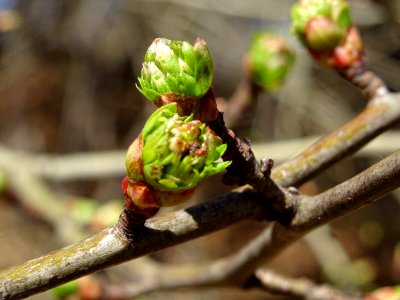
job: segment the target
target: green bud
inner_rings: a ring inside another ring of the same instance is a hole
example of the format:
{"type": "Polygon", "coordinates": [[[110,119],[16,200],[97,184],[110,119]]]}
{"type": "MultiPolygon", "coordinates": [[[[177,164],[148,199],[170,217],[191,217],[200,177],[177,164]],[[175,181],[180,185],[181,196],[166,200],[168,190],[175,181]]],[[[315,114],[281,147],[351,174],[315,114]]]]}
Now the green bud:
{"type": "Polygon", "coordinates": [[[342,28],[336,23],[329,19],[325,17],[317,17],[312,19],[308,22],[306,31],[305,32],[305,38],[307,45],[311,50],[320,52],[329,51],[337,47],[344,37],[344,32],[342,28]]]}
{"type": "Polygon", "coordinates": [[[63,299],[67,297],[69,295],[78,292],[79,286],[78,282],[76,280],[72,280],[74,281],[71,281],[56,287],[51,290],[51,292],[54,296],[55,298],[59,299],[63,299]]]}
{"type": "Polygon", "coordinates": [[[134,142],[128,151],[126,162],[128,178],[134,182],[143,181],[157,191],[166,192],[178,192],[195,188],[200,181],[223,170],[231,163],[219,161],[227,147],[215,133],[204,124],[197,120],[193,120],[193,115],[182,117],[177,114],[177,103],[171,103],[161,107],[154,112],[147,121],[140,137],[142,143],[134,142]],[[136,153],[141,150],[140,160],[136,153]],[[141,172],[136,171],[141,168],[141,172]]]}
{"type": "Polygon", "coordinates": [[[268,91],[272,91],[278,89],[283,83],[286,76],[293,65],[295,59],[295,55],[287,41],[282,37],[273,33],[264,31],[255,33],[252,39],[248,59],[251,78],[257,85],[268,91]]]}
{"type": "MultiPolygon", "coordinates": [[[[303,44],[310,48],[307,37],[309,35],[308,30],[316,29],[316,26],[309,26],[309,22],[316,18],[322,18],[326,20],[330,20],[334,25],[329,25],[326,31],[327,36],[323,38],[324,42],[317,43],[315,51],[322,47],[325,49],[327,44],[331,44],[336,45],[344,35],[346,31],[351,25],[350,9],[346,0],[301,0],[293,6],[291,11],[292,21],[292,29],[294,33],[303,44]],[[330,37],[333,41],[328,41],[330,37]]],[[[323,29],[319,29],[318,35],[323,34],[323,29]]],[[[315,47],[315,42],[313,46],[315,47]]]]}
{"type": "Polygon", "coordinates": [[[193,45],[184,41],[174,41],[163,38],[159,38],[154,40],[148,49],[145,58],[137,87],[141,93],[151,101],[155,101],[162,96],[166,94],[175,94],[178,98],[187,97],[202,97],[210,88],[213,77],[213,65],[211,56],[206,43],[203,39],[198,38],[193,45]]]}

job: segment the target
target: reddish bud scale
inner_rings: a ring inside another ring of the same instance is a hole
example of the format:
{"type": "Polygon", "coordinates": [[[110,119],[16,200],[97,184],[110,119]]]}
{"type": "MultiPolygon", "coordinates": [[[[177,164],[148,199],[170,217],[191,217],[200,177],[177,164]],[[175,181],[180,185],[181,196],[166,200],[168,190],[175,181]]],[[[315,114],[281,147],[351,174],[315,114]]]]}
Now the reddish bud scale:
{"type": "Polygon", "coordinates": [[[154,189],[145,182],[138,182],[132,181],[127,177],[125,177],[122,182],[122,190],[125,197],[125,207],[132,210],[138,208],[143,209],[154,208],[158,208],[164,206],[170,206],[177,205],[186,201],[191,197],[195,189],[191,189],[183,191],[177,192],[169,192],[163,191],[161,192],[154,189]]]}
{"type": "Polygon", "coordinates": [[[143,170],[142,153],[143,145],[142,134],[140,134],[134,141],[130,146],[127,153],[126,162],[127,166],[128,174],[127,174],[130,179],[135,178],[135,180],[143,180],[144,178],[143,170]]]}
{"type": "Polygon", "coordinates": [[[208,91],[202,98],[199,105],[199,110],[197,119],[198,119],[202,122],[206,123],[214,120],[218,118],[219,114],[219,113],[216,102],[214,93],[212,88],[211,87],[208,91]]]}
{"type": "Polygon", "coordinates": [[[194,115],[194,119],[200,120],[202,122],[208,122],[214,120],[218,117],[218,111],[213,90],[211,87],[204,96],[200,98],[192,97],[171,93],[167,93],[160,97],[154,101],[157,107],[160,107],[170,103],[177,103],[177,111],[180,116],[188,116],[192,114],[194,115]]]}
{"type": "Polygon", "coordinates": [[[364,58],[364,53],[363,48],[362,41],[358,32],[356,28],[353,26],[348,29],[342,42],[336,47],[330,51],[316,51],[309,48],[310,53],[314,58],[314,59],[323,64],[333,68],[337,70],[343,70],[351,68],[358,65],[363,62],[364,58]]]}
{"type": "Polygon", "coordinates": [[[177,103],[177,111],[179,115],[184,116],[190,115],[190,114],[198,111],[199,109],[199,99],[194,97],[187,97],[183,95],[171,93],[166,93],[160,97],[154,101],[154,102],[158,108],[159,107],[172,103],[177,103]]]}
{"type": "MultiPolygon", "coordinates": [[[[136,212],[149,218],[153,216],[158,212],[159,208],[157,207],[141,207],[134,202],[130,195],[131,194],[133,193],[131,186],[130,180],[126,177],[125,177],[122,182],[122,189],[125,201],[124,206],[128,211],[136,212]]],[[[143,197],[146,193],[142,193],[143,197]]],[[[133,197],[137,199],[139,197],[133,197]]]]}
{"type": "Polygon", "coordinates": [[[343,43],[335,49],[332,58],[331,64],[334,68],[339,69],[346,69],[350,67],[358,64],[363,61],[364,57],[364,53],[363,48],[362,41],[358,32],[354,26],[349,28],[346,35],[343,43]]]}
{"type": "MultiPolygon", "coordinates": [[[[127,195],[129,200],[136,205],[143,208],[156,207],[160,207],[160,203],[153,189],[144,182],[138,182],[130,181],[129,178],[125,178],[123,185],[123,191],[125,195],[127,195]]],[[[129,203],[126,203],[126,206],[129,206],[129,203]]]]}
{"type": "Polygon", "coordinates": [[[143,145],[142,134],[140,134],[129,147],[126,160],[128,173],[122,182],[122,189],[125,199],[125,208],[132,210],[136,210],[141,207],[142,209],[159,207],[161,206],[158,198],[152,188],[147,185],[144,181],[142,154],[143,145]]]}

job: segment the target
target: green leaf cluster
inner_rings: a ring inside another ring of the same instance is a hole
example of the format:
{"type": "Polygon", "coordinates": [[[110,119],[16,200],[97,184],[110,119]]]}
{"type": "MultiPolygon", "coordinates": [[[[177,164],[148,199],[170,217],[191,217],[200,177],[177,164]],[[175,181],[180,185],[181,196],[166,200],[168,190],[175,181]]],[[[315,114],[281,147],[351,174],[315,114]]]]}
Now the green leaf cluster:
{"type": "Polygon", "coordinates": [[[156,110],[150,117],[143,128],[142,135],[143,144],[142,155],[143,170],[145,181],[155,189],[161,191],[181,191],[190,189],[196,187],[200,181],[225,169],[231,163],[219,161],[227,147],[215,133],[198,120],[193,120],[193,115],[180,117],[177,113],[177,107],[176,102],[163,106],[156,110]]]}
{"type": "Polygon", "coordinates": [[[146,53],[141,73],[137,87],[142,94],[150,100],[154,101],[165,94],[174,94],[195,97],[201,97],[207,92],[211,85],[213,77],[213,64],[212,59],[205,41],[201,39],[197,39],[194,45],[184,41],[174,41],[163,38],[158,38],[151,44],[146,53]]]}

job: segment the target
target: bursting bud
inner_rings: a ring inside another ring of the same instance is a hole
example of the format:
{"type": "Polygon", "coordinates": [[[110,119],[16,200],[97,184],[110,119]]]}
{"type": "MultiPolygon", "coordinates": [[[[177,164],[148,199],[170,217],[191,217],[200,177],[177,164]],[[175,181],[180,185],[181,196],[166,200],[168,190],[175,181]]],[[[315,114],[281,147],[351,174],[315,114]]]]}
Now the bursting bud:
{"type": "Polygon", "coordinates": [[[251,78],[256,85],[267,91],[273,91],[279,89],[283,83],[286,76],[293,65],[295,58],[294,52],[287,41],[282,37],[269,31],[264,31],[262,32],[258,32],[254,34],[252,39],[248,57],[248,65],[251,78]]]}
{"type": "Polygon", "coordinates": [[[231,163],[219,161],[227,147],[215,133],[199,120],[193,120],[193,115],[187,116],[181,116],[177,114],[177,103],[170,103],[159,108],[150,116],[138,138],[133,142],[128,151],[126,159],[127,177],[123,184],[124,194],[128,196],[134,204],[140,207],[151,207],[172,206],[186,201],[190,196],[200,181],[225,169],[231,163]]]}
{"type": "Polygon", "coordinates": [[[187,97],[199,98],[206,94],[211,85],[213,77],[213,65],[211,56],[208,49],[207,43],[202,39],[198,37],[193,45],[185,41],[174,41],[163,38],[156,38],[147,50],[141,73],[137,87],[142,94],[151,101],[156,102],[164,95],[168,95],[180,99],[187,97]]]}

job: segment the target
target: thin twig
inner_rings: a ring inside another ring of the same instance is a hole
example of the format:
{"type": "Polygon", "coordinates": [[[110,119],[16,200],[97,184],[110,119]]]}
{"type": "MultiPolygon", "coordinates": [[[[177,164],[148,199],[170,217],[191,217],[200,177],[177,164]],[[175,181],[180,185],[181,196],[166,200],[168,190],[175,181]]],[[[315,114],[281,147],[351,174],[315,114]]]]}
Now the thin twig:
{"type": "Polygon", "coordinates": [[[390,93],[384,81],[373,72],[367,69],[366,63],[363,59],[359,64],[344,70],[338,72],[342,77],[360,89],[368,99],[373,99],[390,93]]]}
{"type": "Polygon", "coordinates": [[[328,285],[318,285],[310,280],[303,278],[295,279],[275,273],[269,270],[259,269],[255,273],[256,277],[267,291],[272,293],[305,299],[314,300],[361,300],[363,297],[347,294],[328,285]]]}
{"type": "Polygon", "coordinates": [[[241,81],[238,85],[233,95],[224,106],[226,106],[226,109],[224,109],[224,119],[226,126],[236,132],[237,130],[248,129],[251,127],[257,104],[258,93],[262,90],[248,79],[246,78],[241,81]]]}
{"type": "Polygon", "coordinates": [[[358,115],[347,123],[330,134],[324,137],[294,158],[274,168],[271,175],[272,179],[278,184],[285,187],[292,186],[298,186],[303,183],[312,178],[344,157],[351,155],[381,133],[400,120],[400,94],[388,94],[370,101],[367,107],[358,115]]]}
{"type": "Polygon", "coordinates": [[[352,283],[343,278],[343,270],[346,265],[351,264],[351,258],[340,242],[332,233],[332,228],[329,226],[323,226],[311,232],[307,235],[304,238],[313,254],[319,263],[323,276],[329,282],[340,286],[344,279],[346,282],[346,287],[355,287],[352,283]]]}

